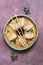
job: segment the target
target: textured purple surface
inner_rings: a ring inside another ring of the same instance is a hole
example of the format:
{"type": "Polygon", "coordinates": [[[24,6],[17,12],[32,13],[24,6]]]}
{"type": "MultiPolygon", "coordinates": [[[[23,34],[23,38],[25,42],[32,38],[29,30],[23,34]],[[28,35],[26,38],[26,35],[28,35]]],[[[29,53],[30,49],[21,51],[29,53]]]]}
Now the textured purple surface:
{"type": "Polygon", "coordinates": [[[0,65],[43,65],[43,0],[0,0],[0,65]],[[2,36],[3,30],[3,28],[8,19],[12,16],[16,14],[14,13],[19,14],[24,14],[23,9],[24,6],[26,6],[30,8],[31,15],[30,13],[29,16],[31,16],[36,22],[38,26],[39,30],[39,36],[38,40],[34,46],[29,50],[24,52],[18,52],[14,51],[18,56],[16,60],[12,62],[10,56],[10,52],[13,51],[13,50],[8,47],[5,43],[3,39],[3,34],[2,36]]]}

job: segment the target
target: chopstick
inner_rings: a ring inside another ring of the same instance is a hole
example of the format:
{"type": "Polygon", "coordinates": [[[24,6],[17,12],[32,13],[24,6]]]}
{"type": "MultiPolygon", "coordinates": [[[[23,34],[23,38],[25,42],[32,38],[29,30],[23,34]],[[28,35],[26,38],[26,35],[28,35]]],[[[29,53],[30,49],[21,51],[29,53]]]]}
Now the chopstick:
{"type": "MultiPolygon", "coordinates": [[[[20,37],[21,35],[18,29],[17,30],[17,32],[19,33],[20,37]]],[[[17,17],[15,13],[15,15],[17,21],[17,17]]]]}
{"type": "MultiPolygon", "coordinates": [[[[23,36],[23,32],[21,28],[20,29],[22,33],[23,36]]],[[[17,28],[18,33],[20,34],[18,35],[21,35],[19,31],[18,30],[17,28]]],[[[17,21],[17,17],[15,13],[16,19],[17,21]]]]}

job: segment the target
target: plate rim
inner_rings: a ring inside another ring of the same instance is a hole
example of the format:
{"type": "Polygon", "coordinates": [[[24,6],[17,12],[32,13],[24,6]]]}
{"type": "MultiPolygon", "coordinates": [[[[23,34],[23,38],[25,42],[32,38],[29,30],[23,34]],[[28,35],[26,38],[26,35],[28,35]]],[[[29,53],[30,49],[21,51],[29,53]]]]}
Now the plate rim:
{"type": "Polygon", "coordinates": [[[34,45],[38,38],[38,27],[35,21],[28,15],[21,14],[17,14],[17,15],[11,17],[10,17],[4,27],[3,32],[3,36],[4,40],[8,46],[14,50],[21,51],[26,50],[30,48],[34,45]],[[5,36],[5,32],[4,34],[7,24],[11,21],[10,20],[15,17],[17,16],[19,16],[17,17],[21,16],[25,17],[29,19],[33,22],[35,26],[37,31],[37,35],[35,39],[28,47],[24,48],[17,48],[11,45],[7,40],[5,36]]]}

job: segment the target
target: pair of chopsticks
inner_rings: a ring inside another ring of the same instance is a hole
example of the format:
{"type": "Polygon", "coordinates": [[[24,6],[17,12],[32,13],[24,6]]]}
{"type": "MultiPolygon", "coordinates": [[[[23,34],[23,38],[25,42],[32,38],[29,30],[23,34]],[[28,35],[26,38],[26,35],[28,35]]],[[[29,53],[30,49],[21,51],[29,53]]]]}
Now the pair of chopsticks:
{"type": "MultiPolygon", "coordinates": [[[[17,32],[19,33],[20,37],[21,35],[18,29],[17,30],[17,32]]],[[[23,32],[20,26],[20,29],[22,33],[23,36],[23,32]]],[[[18,20],[16,15],[15,13],[16,20],[18,20]]]]}

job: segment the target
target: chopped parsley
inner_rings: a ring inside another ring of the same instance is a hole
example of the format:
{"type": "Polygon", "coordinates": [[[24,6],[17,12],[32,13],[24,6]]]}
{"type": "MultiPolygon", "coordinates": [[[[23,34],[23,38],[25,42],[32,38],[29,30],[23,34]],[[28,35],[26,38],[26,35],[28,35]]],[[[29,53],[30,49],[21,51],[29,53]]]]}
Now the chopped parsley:
{"type": "Polygon", "coordinates": [[[10,30],[7,30],[7,33],[10,33],[10,30]]]}
{"type": "Polygon", "coordinates": [[[30,30],[33,34],[34,30],[33,29],[30,30]]]}
{"type": "Polygon", "coordinates": [[[18,20],[16,18],[16,23],[18,23],[18,20]]]}
{"type": "Polygon", "coordinates": [[[17,55],[13,52],[12,51],[10,56],[12,60],[12,61],[16,59],[17,55]]]}
{"type": "Polygon", "coordinates": [[[13,43],[16,44],[16,40],[12,40],[13,43]]]}
{"type": "Polygon", "coordinates": [[[29,8],[25,7],[24,8],[24,13],[26,14],[30,14],[30,12],[29,8]]]}
{"type": "Polygon", "coordinates": [[[29,31],[24,32],[27,33],[29,33],[29,31]]]}

